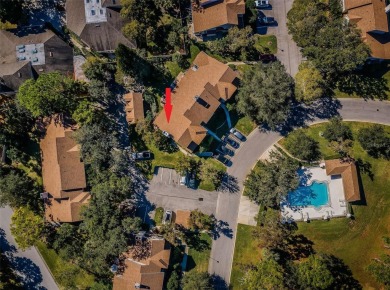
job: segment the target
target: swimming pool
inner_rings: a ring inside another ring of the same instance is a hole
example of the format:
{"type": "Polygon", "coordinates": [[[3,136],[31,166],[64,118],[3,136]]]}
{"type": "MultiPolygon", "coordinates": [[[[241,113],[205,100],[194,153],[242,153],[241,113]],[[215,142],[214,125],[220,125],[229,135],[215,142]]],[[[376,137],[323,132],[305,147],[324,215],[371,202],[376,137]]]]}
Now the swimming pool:
{"type": "Polygon", "coordinates": [[[294,191],[288,193],[287,200],[290,206],[302,207],[303,206],[309,206],[320,207],[328,204],[329,202],[328,186],[327,186],[326,182],[313,181],[310,185],[301,185],[294,191]]]}

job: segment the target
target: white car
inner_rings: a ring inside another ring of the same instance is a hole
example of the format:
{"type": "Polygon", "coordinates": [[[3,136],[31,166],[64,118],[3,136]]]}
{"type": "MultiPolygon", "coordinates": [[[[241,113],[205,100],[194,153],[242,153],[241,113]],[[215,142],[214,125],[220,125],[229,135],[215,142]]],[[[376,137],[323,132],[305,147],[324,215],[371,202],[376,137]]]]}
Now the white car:
{"type": "Polygon", "coordinates": [[[270,6],[269,1],[270,0],[256,0],[255,3],[255,7],[258,8],[266,8],[270,6]]]}

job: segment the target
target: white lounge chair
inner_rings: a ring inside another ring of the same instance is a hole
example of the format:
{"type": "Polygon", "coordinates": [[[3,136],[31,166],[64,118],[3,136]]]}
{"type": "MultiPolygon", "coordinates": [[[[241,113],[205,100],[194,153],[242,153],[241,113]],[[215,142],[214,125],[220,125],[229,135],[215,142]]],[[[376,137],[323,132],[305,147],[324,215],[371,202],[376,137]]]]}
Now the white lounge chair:
{"type": "Polygon", "coordinates": [[[309,222],[309,215],[306,211],[306,217],[305,215],[304,220],[305,222],[309,222]]]}

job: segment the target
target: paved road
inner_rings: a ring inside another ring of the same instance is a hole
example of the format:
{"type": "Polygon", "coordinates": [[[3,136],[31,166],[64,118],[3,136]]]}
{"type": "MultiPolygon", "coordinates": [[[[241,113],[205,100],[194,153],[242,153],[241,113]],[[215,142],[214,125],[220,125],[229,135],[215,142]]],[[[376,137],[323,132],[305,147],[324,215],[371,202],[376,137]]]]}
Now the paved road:
{"type": "Polygon", "coordinates": [[[297,73],[299,64],[302,60],[302,57],[298,47],[291,37],[288,33],[287,24],[287,13],[292,7],[293,0],[271,0],[270,2],[272,6],[272,10],[262,10],[263,14],[267,16],[274,17],[277,22],[277,26],[269,27],[267,29],[267,34],[272,34],[277,37],[278,45],[278,50],[276,54],[277,58],[284,64],[288,73],[293,76],[297,73]]]}
{"type": "Polygon", "coordinates": [[[0,246],[11,263],[19,276],[25,289],[54,290],[59,289],[56,284],[52,276],[35,248],[33,247],[25,251],[19,250],[13,237],[10,232],[10,227],[12,211],[8,206],[4,208],[0,208],[0,246]]]}
{"type": "MultiPolygon", "coordinates": [[[[233,231],[233,239],[223,235],[218,239],[213,242],[209,264],[209,273],[218,275],[228,283],[230,280],[231,269],[233,258],[236,233],[238,212],[241,193],[243,187],[242,184],[246,176],[254,166],[259,158],[268,148],[282,137],[282,134],[278,132],[265,132],[256,128],[248,137],[247,141],[243,143],[232,159],[233,164],[228,170],[229,174],[236,177],[240,188],[240,192],[235,194],[219,193],[216,216],[220,220],[227,222],[233,231]]],[[[330,110],[336,110],[345,120],[370,122],[390,125],[390,102],[370,101],[366,101],[359,99],[341,99],[339,103],[329,103],[330,110]]],[[[296,122],[300,125],[310,125],[327,120],[328,116],[319,109],[313,111],[308,121],[302,123],[296,122]]]]}

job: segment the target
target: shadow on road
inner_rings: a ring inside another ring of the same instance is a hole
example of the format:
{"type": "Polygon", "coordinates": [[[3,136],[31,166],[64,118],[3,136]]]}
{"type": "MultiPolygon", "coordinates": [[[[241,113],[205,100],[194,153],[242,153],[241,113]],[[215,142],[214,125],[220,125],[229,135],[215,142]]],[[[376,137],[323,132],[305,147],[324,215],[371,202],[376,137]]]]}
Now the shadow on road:
{"type": "Polygon", "coordinates": [[[221,192],[236,193],[240,191],[240,188],[238,183],[238,179],[235,177],[226,173],[225,173],[222,179],[222,181],[218,189],[219,192],[221,192]]]}
{"type": "Polygon", "coordinates": [[[229,227],[229,223],[221,220],[217,221],[214,230],[211,232],[211,236],[213,240],[215,240],[221,237],[221,233],[222,234],[231,239],[233,238],[233,230],[229,227]]]}
{"type": "Polygon", "coordinates": [[[211,281],[212,283],[213,289],[220,290],[225,290],[229,289],[229,288],[226,282],[223,278],[218,275],[213,274],[211,277],[211,281]]]}
{"type": "Polygon", "coordinates": [[[17,276],[17,280],[21,283],[23,289],[32,290],[45,290],[46,288],[38,285],[43,281],[43,278],[39,267],[29,259],[25,257],[19,257],[14,255],[18,252],[16,247],[10,244],[6,238],[6,234],[4,230],[0,228],[0,246],[2,253],[6,258],[11,265],[17,276]]]}

